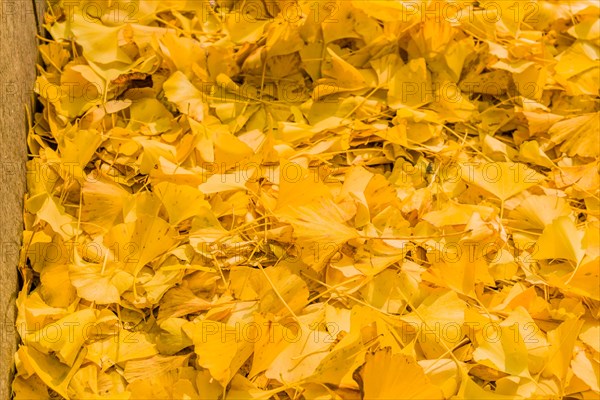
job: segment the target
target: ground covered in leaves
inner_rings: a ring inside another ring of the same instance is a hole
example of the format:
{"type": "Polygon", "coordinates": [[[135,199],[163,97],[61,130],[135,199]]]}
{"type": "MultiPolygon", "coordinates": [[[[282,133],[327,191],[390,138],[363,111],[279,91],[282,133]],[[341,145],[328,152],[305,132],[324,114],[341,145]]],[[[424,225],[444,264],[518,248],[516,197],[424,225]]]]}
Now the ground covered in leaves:
{"type": "Polygon", "coordinates": [[[100,1],[50,2],[44,22],[50,35],[40,42],[41,63],[35,89],[41,104],[27,138],[30,151],[23,246],[19,268],[24,282],[17,299],[20,346],[16,354],[15,399],[129,399],[431,399],[598,398],[600,369],[599,194],[599,5],[594,1],[316,1],[100,1]]]}

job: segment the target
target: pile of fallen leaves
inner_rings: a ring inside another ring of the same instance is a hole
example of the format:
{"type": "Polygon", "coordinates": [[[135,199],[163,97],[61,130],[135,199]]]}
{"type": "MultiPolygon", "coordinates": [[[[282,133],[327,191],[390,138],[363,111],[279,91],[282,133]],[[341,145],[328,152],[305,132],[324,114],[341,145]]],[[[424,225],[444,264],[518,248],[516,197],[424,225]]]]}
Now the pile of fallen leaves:
{"type": "Polygon", "coordinates": [[[39,46],[42,59],[35,89],[41,104],[27,137],[30,153],[20,272],[24,283],[17,300],[20,339],[13,388],[16,399],[352,399],[457,398],[480,399],[550,398],[597,399],[600,394],[599,98],[600,8],[595,1],[387,1],[313,0],[99,1],[50,2],[44,22],[49,34],[39,46]]]}

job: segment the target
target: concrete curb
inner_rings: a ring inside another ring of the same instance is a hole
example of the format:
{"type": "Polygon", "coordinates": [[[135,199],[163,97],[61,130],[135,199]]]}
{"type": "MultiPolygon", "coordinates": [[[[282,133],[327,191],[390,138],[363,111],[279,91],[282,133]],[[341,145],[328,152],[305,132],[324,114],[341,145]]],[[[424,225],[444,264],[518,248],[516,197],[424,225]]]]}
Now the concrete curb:
{"type": "Polygon", "coordinates": [[[0,3],[0,169],[0,236],[2,253],[0,259],[0,314],[2,319],[0,343],[0,399],[10,399],[14,359],[17,342],[17,336],[14,324],[16,314],[15,301],[18,289],[17,268],[23,228],[23,198],[26,188],[26,167],[27,153],[26,136],[28,128],[26,110],[32,111],[35,103],[32,91],[36,74],[35,65],[38,58],[36,32],[46,3],[38,0],[7,0],[0,3]]]}

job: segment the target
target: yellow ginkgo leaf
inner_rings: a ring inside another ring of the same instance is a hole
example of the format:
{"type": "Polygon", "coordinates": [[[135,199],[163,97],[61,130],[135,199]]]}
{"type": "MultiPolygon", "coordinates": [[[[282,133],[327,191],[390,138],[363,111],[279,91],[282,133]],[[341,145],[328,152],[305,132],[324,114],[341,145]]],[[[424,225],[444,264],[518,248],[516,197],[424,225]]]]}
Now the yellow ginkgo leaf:
{"type": "Polygon", "coordinates": [[[387,347],[373,353],[368,353],[365,358],[365,364],[355,372],[355,378],[360,384],[363,399],[424,399],[431,400],[444,398],[440,388],[430,383],[422,368],[412,357],[402,354],[392,354],[391,348],[387,347]]]}
{"type": "Polygon", "coordinates": [[[458,397],[467,400],[514,400],[515,396],[499,394],[489,390],[486,390],[479,385],[474,381],[470,375],[469,376],[464,370],[461,374],[461,385],[457,394],[458,397]]]}
{"type": "Polygon", "coordinates": [[[550,128],[548,132],[551,136],[552,143],[561,144],[560,150],[570,156],[578,155],[584,157],[597,157],[600,153],[600,129],[598,126],[598,120],[600,117],[600,113],[590,113],[563,120],[556,123],[550,128]]]}
{"type": "MultiPolygon", "coordinates": [[[[277,324],[272,328],[278,332],[274,338],[281,338],[283,343],[282,347],[268,346],[265,350],[272,348],[278,352],[265,373],[266,377],[284,382],[299,382],[315,374],[320,364],[326,357],[333,342],[330,334],[323,325],[319,326],[318,319],[320,312],[299,316],[300,323],[289,321],[282,324],[277,324]],[[290,340],[293,336],[294,340],[290,340]]],[[[269,332],[270,336],[275,334],[269,332]]]]}
{"type": "Polygon", "coordinates": [[[80,232],[77,226],[77,220],[71,215],[65,212],[64,206],[59,203],[58,199],[46,193],[28,199],[25,203],[25,208],[31,212],[36,212],[38,218],[48,223],[56,233],[60,235],[66,242],[80,232]]]}
{"type": "Polygon", "coordinates": [[[276,18],[270,25],[267,30],[267,38],[266,47],[269,57],[273,57],[281,55],[293,53],[301,49],[305,45],[299,34],[299,30],[296,24],[285,18],[276,18]]]}
{"type": "Polygon", "coordinates": [[[295,236],[302,240],[309,240],[320,243],[329,243],[338,245],[351,239],[359,237],[358,231],[347,224],[346,222],[352,215],[330,199],[317,199],[305,205],[290,208],[277,214],[283,220],[290,223],[294,229],[295,236]]]}
{"type": "Polygon", "coordinates": [[[59,362],[56,357],[44,353],[29,346],[21,346],[17,352],[19,358],[29,372],[37,374],[46,385],[67,400],[71,397],[68,394],[68,386],[71,378],[77,371],[85,357],[85,351],[79,352],[71,367],[59,362]]]}
{"type": "Polygon", "coordinates": [[[49,329],[44,329],[31,333],[25,337],[25,342],[28,343],[33,347],[41,346],[40,350],[56,352],[55,353],[60,361],[72,367],[75,362],[88,333],[83,330],[89,326],[94,324],[96,320],[97,311],[92,309],[84,309],[71,314],[55,322],[51,325],[53,330],[57,331],[56,338],[48,336],[49,329]]]}
{"type": "Polygon", "coordinates": [[[431,77],[424,58],[415,58],[396,70],[395,74],[389,83],[388,102],[389,106],[395,109],[399,109],[405,107],[413,107],[417,108],[430,102],[433,98],[431,84],[431,77]]]}
{"type": "Polygon", "coordinates": [[[96,180],[84,180],[82,191],[81,220],[83,222],[82,227],[85,231],[93,235],[107,232],[113,224],[122,222],[124,205],[131,199],[132,195],[119,184],[108,179],[103,178],[96,180]]]}
{"type": "Polygon", "coordinates": [[[134,276],[120,268],[119,264],[107,260],[101,263],[86,262],[75,252],[73,263],[69,265],[69,277],[73,286],[76,288],[78,296],[89,301],[101,304],[120,303],[120,298],[121,294],[133,286],[134,276]]]}
{"type": "Polygon", "coordinates": [[[177,368],[186,366],[189,356],[190,355],[164,356],[158,354],[147,358],[133,359],[126,362],[123,374],[126,380],[130,382],[141,379],[146,379],[158,374],[164,373],[177,368]]]}
{"type": "Polygon", "coordinates": [[[357,330],[349,334],[340,334],[341,339],[329,353],[321,362],[315,372],[315,381],[340,386],[351,387],[357,384],[352,378],[352,374],[363,362],[365,354],[365,344],[371,337],[366,340],[362,340],[361,333],[357,330]]]}
{"type": "Polygon", "coordinates": [[[461,177],[467,182],[477,186],[487,191],[495,196],[502,201],[504,201],[528,188],[537,184],[543,180],[543,176],[525,165],[520,163],[506,162],[492,162],[488,163],[475,165],[463,165],[461,168],[461,177]]]}
{"type": "Polygon", "coordinates": [[[441,227],[451,225],[466,225],[469,221],[474,213],[478,213],[483,219],[487,219],[491,217],[494,212],[494,208],[483,206],[479,206],[467,204],[461,204],[453,202],[447,202],[441,210],[430,211],[421,218],[426,221],[437,227],[441,227]]]}
{"type": "Polygon", "coordinates": [[[20,376],[16,377],[11,388],[13,392],[15,400],[45,400],[49,398],[48,389],[46,385],[36,374],[26,379],[20,376]]]}
{"type": "Polygon", "coordinates": [[[538,142],[536,140],[532,140],[523,143],[519,148],[519,160],[532,163],[538,165],[548,168],[551,168],[555,165],[552,161],[540,147],[538,142]]]}
{"type": "Polygon", "coordinates": [[[79,369],[70,381],[69,390],[74,398],[89,398],[103,395],[115,400],[127,400],[131,398],[131,393],[125,390],[124,384],[124,380],[118,372],[111,370],[105,372],[95,364],[90,363],[86,363],[86,365],[79,369]],[[102,384],[104,382],[111,382],[110,386],[102,384]]]}
{"type": "MultiPolygon", "coordinates": [[[[140,131],[144,133],[132,138],[143,145],[147,136],[154,136],[168,131],[173,126],[173,115],[167,109],[162,102],[154,98],[143,98],[135,101],[130,107],[130,118],[126,128],[131,131],[140,131]]],[[[156,144],[164,144],[157,141],[156,144]]]]}
{"type": "Polygon", "coordinates": [[[447,262],[435,263],[421,276],[425,281],[429,281],[441,286],[447,287],[461,294],[475,298],[475,284],[482,282],[493,285],[494,281],[490,276],[488,270],[488,265],[483,258],[472,259],[466,252],[456,255],[446,255],[446,259],[452,257],[452,262],[447,262]]]}
{"type": "Polygon", "coordinates": [[[214,304],[196,296],[192,291],[185,287],[174,287],[166,292],[162,299],[157,320],[159,324],[166,319],[171,318],[175,318],[191,314],[210,309],[214,304]]]}
{"type": "Polygon", "coordinates": [[[598,362],[590,357],[583,349],[579,349],[571,362],[571,366],[574,374],[587,384],[593,392],[600,394],[600,366],[598,362]]]}
{"type": "Polygon", "coordinates": [[[465,321],[465,315],[466,305],[464,301],[460,299],[457,293],[453,291],[440,288],[430,293],[418,307],[413,311],[402,316],[401,318],[407,325],[405,328],[407,332],[414,332],[423,350],[431,357],[436,357],[446,353],[447,349],[459,343],[462,339],[462,333],[456,329],[465,321]]]}
{"type": "Polygon", "coordinates": [[[196,188],[184,185],[179,185],[167,182],[162,182],[154,187],[154,191],[161,200],[169,215],[169,221],[175,225],[186,219],[198,214],[205,208],[210,208],[210,204],[204,200],[204,194],[196,188]]]}
{"type": "Polygon", "coordinates": [[[210,371],[211,376],[223,386],[226,386],[252,353],[254,344],[246,338],[257,338],[257,325],[230,325],[220,322],[208,320],[201,320],[188,323],[181,328],[194,342],[194,350],[198,356],[198,364],[210,371]],[[246,332],[243,336],[239,333],[242,329],[246,332]]]}
{"type": "Polygon", "coordinates": [[[70,25],[71,30],[77,43],[83,47],[86,58],[98,63],[107,64],[115,62],[126,63],[130,63],[131,59],[127,55],[118,45],[119,38],[119,33],[123,28],[123,26],[108,26],[98,23],[87,15],[84,16],[84,12],[75,12],[68,18],[73,18],[70,25]],[[99,39],[105,44],[100,46],[99,39]]]}
{"type": "Polygon", "coordinates": [[[578,229],[572,219],[565,216],[557,217],[550,225],[547,225],[542,234],[537,241],[535,250],[532,257],[539,260],[546,259],[567,259],[579,264],[585,255],[585,251],[583,247],[582,242],[585,232],[578,229]]]}
{"type": "Polygon", "coordinates": [[[247,169],[225,174],[216,174],[209,177],[205,182],[200,184],[198,188],[201,192],[207,195],[223,192],[238,190],[247,190],[246,183],[254,176],[256,169],[254,168],[249,168],[247,169]]]}
{"type": "Polygon", "coordinates": [[[202,98],[202,94],[188,79],[182,72],[176,71],[171,76],[163,85],[163,89],[168,100],[175,104],[181,113],[188,115],[195,120],[199,122],[203,120],[205,113],[202,98]]]}
{"type": "Polygon", "coordinates": [[[556,218],[563,217],[569,217],[572,213],[572,209],[564,198],[553,196],[542,196],[532,195],[526,197],[515,209],[510,215],[519,225],[523,224],[538,229],[542,229],[553,222],[556,218]]]}
{"type": "Polygon", "coordinates": [[[491,329],[484,328],[476,333],[477,346],[473,354],[473,358],[482,365],[486,365],[508,374],[527,378],[530,377],[528,366],[527,351],[519,326],[520,320],[507,318],[506,320],[498,324],[494,324],[494,334],[490,333],[491,329]]]}
{"type": "Polygon", "coordinates": [[[91,361],[105,370],[113,365],[136,359],[142,359],[153,356],[157,354],[156,346],[152,337],[145,332],[133,331],[112,327],[111,332],[112,334],[105,338],[95,341],[87,346],[87,351],[86,359],[91,361]]]}
{"type": "MultiPolygon", "coordinates": [[[[598,302],[600,298],[600,200],[598,96],[600,5],[589,0],[437,1],[363,0],[293,1],[141,0],[128,3],[53,0],[39,19],[51,36],[39,42],[35,106],[28,119],[26,172],[8,156],[1,175],[10,183],[27,172],[22,237],[3,237],[4,257],[22,278],[15,301],[20,348],[14,357],[13,391],[16,400],[63,398],[90,400],[313,398],[323,400],[428,398],[495,399],[598,398],[598,302]]],[[[19,80],[0,87],[5,95],[1,114],[10,118],[21,102],[19,80]]],[[[23,198],[18,184],[8,200],[23,198]]],[[[10,287],[1,301],[10,303],[10,287]]]]}
{"type": "Polygon", "coordinates": [[[139,214],[134,222],[128,222],[116,225],[104,236],[104,244],[109,248],[115,250],[116,263],[122,266],[123,270],[136,276],[145,265],[166,252],[176,243],[176,235],[171,225],[161,218],[145,214],[139,214]]]}
{"type": "Polygon", "coordinates": [[[75,301],[77,296],[75,289],[70,281],[69,270],[69,265],[62,262],[50,263],[46,264],[40,273],[40,280],[42,284],[40,291],[43,297],[47,302],[50,305],[58,307],[67,307],[75,301]]]}
{"type": "Polygon", "coordinates": [[[268,268],[263,271],[254,268],[240,267],[234,267],[231,271],[231,284],[230,288],[234,296],[238,299],[248,301],[250,300],[261,299],[259,307],[261,312],[275,315],[286,316],[290,314],[290,309],[294,312],[299,312],[306,304],[309,294],[306,284],[302,279],[288,268],[284,266],[279,266],[276,268],[268,268]]]}
{"type": "Polygon", "coordinates": [[[338,55],[332,49],[326,48],[331,60],[323,64],[322,71],[323,75],[328,76],[328,78],[324,78],[318,81],[318,85],[313,88],[313,99],[317,100],[327,95],[336,93],[360,90],[369,87],[372,83],[374,76],[368,75],[366,71],[360,70],[356,68],[338,55]]]}
{"type": "Polygon", "coordinates": [[[549,265],[546,272],[545,270],[544,276],[550,285],[560,288],[561,290],[581,296],[585,296],[598,301],[600,300],[600,272],[598,268],[598,263],[600,262],[600,258],[584,258],[579,266],[573,271],[572,265],[565,263],[550,267],[549,265]]]}
{"type": "Polygon", "coordinates": [[[552,330],[547,333],[549,347],[548,360],[542,371],[543,374],[551,374],[563,382],[570,369],[570,365],[576,340],[583,325],[584,321],[576,319],[569,319],[560,324],[557,328],[552,330]]]}
{"type": "Polygon", "coordinates": [[[300,164],[282,160],[280,164],[279,173],[279,189],[277,203],[277,212],[293,207],[307,204],[320,197],[332,197],[331,193],[328,187],[322,183],[320,177],[314,172],[301,166],[300,164]]]}

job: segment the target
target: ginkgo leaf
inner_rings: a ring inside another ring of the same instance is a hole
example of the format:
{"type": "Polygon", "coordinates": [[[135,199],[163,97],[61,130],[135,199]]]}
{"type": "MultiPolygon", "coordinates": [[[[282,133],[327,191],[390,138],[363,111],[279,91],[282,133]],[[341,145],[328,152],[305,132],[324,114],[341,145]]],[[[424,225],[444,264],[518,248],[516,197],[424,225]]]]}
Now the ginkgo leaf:
{"type": "Polygon", "coordinates": [[[388,93],[388,102],[390,106],[395,109],[401,108],[407,106],[414,107],[418,107],[428,103],[432,100],[431,78],[424,58],[418,58],[410,61],[403,66],[397,69],[395,74],[389,83],[390,89],[388,93]]]}
{"type": "MultiPolygon", "coordinates": [[[[240,335],[235,334],[236,327],[215,321],[203,320],[204,321],[190,322],[183,327],[184,332],[192,339],[195,345],[195,351],[198,356],[198,364],[209,370],[212,377],[218,381],[221,385],[226,386],[238,370],[252,353],[253,348],[252,343],[246,340],[240,335]]],[[[251,337],[256,337],[256,333],[250,331],[257,328],[250,326],[247,334],[251,337]]]]}
{"type": "Polygon", "coordinates": [[[562,143],[560,150],[568,154],[569,156],[578,155],[585,157],[597,157],[600,153],[600,130],[596,121],[600,118],[600,113],[591,113],[560,121],[556,123],[550,128],[548,132],[551,136],[552,142],[556,144],[562,143]]]}
{"type": "Polygon", "coordinates": [[[520,160],[538,165],[549,168],[552,168],[554,165],[552,161],[540,147],[538,142],[534,140],[523,143],[520,147],[518,156],[520,160]]]}
{"type": "Polygon", "coordinates": [[[85,352],[80,352],[74,361],[72,368],[66,365],[61,363],[54,357],[37,350],[29,346],[21,346],[17,352],[19,358],[31,372],[37,374],[47,386],[65,398],[69,400],[68,389],[69,381],[76,372],[79,366],[84,360],[85,356],[85,352]]]}
{"type": "Polygon", "coordinates": [[[57,339],[51,338],[41,332],[34,332],[30,334],[25,338],[25,342],[30,342],[30,346],[35,347],[41,346],[42,349],[47,352],[51,351],[55,353],[59,360],[63,363],[71,367],[73,366],[86,339],[84,329],[88,326],[93,325],[96,321],[97,314],[96,310],[88,309],[84,309],[71,314],[55,322],[53,326],[58,332],[57,339]],[[37,341],[38,338],[42,338],[37,341]]]}
{"type": "Polygon", "coordinates": [[[572,360],[571,366],[573,373],[588,385],[593,392],[600,393],[600,367],[596,361],[590,359],[587,355],[585,351],[579,350],[572,360]]]}
{"type": "Polygon", "coordinates": [[[466,305],[458,296],[456,292],[440,288],[430,295],[413,311],[402,316],[402,320],[408,324],[405,328],[407,332],[414,332],[424,350],[432,357],[444,354],[447,348],[457,344],[462,340],[462,333],[455,334],[457,325],[461,325],[465,319],[465,315],[466,305]],[[451,331],[452,329],[453,333],[444,334],[445,330],[451,331]]]}
{"type": "MultiPolygon", "coordinates": [[[[237,136],[231,134],[227,132],[217,132],[213,135],[214,147],[214,153],[215,161],[219,163],[232,164],[240,163],[245,159],[252,156],[254,153],[251,147],[237,136]]],[[[251,171],[253,168],[246,168],[251,171]]]]}
{"type": "MultiPolygon", "coordinates": [[[[186,149],[188,144],[192,145],[193,144],[195,148],[200,154],[203,160],[210,163],[214,162],[214,155],[213,132],[210,131],[210,126],[205,122],[201,123],[196,121],[192,118],[188,118],[188,122],[192,131],[193,135],[192,139],[187,142],[184,138],[180,143],[179,149],[186,149]]],[[[189,152],[193,151],[190,147],[189,152]]]]}
{"type": "Polygon", "coordinates": [[[547,225],[536,244],[536,249],[532,256],[536,259],[557,259],[561,258],[570,260],[579,264],[586,253],[582,246],[582,240],[584,236],[584,232],[577,229],[575,223],[569,218],[565,216],[557,217],[550,225],[547,225]]]}
{"type": "Polygon", "coordinates": [[[74,177],[82,179],[85,175],[81,172],[88,163],[96,151],[98,147],[103,141],[102,134],[94,129],[90,130],[81,130],[76,131],[66,131],[59,146],[62,160],[65,164],[73,168],[74,177]]]}
{"type": "Polygon", "coordinates": [[[120,222],[123,217],[123,210],[125,203],[131,199],[131,194],[117,183],[109,180],[101,179],[92,181],[84,180],[82,191],[81,221],[90,223],[82,225],[83,229],[91,234],[104,233],[116,222],[120,222]]]}
{"type": "Polygon", "coordinates": [[[477,206],[466,204],[457,204],[453,202],[449,202],[442,210],[431,211],[424,215],[423,219],[437,227],[452,225],[466,225],[471,218],[472,214],[476,212],[480,214],[482,218],[486,219],[490,217],[494,211],[494,209],[486,206],[477,206]]]}
{"type": "Polygon", "coordinates": [[[86,262],[74,253],[75,262],[69,266],[69,277],[73,286],[76,288],[78,296],[84,299],[101,304],[119,303],[121,294],[133,286],[134,277],[128,272],[121,269],[118,264],[107,260],[102,263],[92,263],[86,262]]]}
{"type": "MultiPolygon", "coordinates": [[[[142,131],[143,135],[132,138],[142,144],[149,141],[144,140],[148,136],[154,136],[168,131],[173,126],[173,116],[165,106],[161,102],[154,98],[142,98],[133,102],[129,109],[130,113],[130,118],[127,125],[127,129],[133,131],[142,131]]],[[[156,142],[157,145],[161,142],[156,142]]]]}
{"type": "Polygon", "coordinates": [[[203,120],[205,113],[202,98],[202,94],[187,78],[181,71],[175,71],[168,80],[164,82],[163,87],[166,97],[172,102],[176,104],[180,112],[189,116],[199,122],[203,120]]]}
{"type": "Polygon", "coordinates": [[[104,372],[97,366],[88,362],[86,365],[79,369],[70,381],[69,390],[72,394],[74,398],[86,398],[94,396],[99,396],[101,393],[112,398],[120,400],[127,400],[132,394],[124,389],[124,379],[115,371],[104,372]]]}
{"type": "Polygon", "coordinates": [[[168,250],[176,243],[175,234],[170,224],[161,218],[145,214],[139,214],[134,222],[127,222],[116,225],[104,236],[104,244],[109,248],[117,249],[121,252],[116,257],[116,262],[122,266],[123,270],[136,276],[145,265],[164,253],[168,250]]]}
{"type": "Polygon", "coordinates": [[[277,209],[281,210],[296,206],[304,205],[320,197],[331,197],[331,193],[325,184],[321,182],[319,177],[309,170],[296,163],[287,162],[282,160],[280,165],[279,188],[277,203],[277,209]]]}
{"type": "Polygon", "coordinates": [[[213,175],[206,180],[206,182],[199,184],[198,189],[205,194],[211,194],[233,190],[247,190],[246,183],[251,179],[254,174],[254,169],[250,169],[226,174],[217,174],[213,175]]]}
{"type": "Polygon", "coordinates": [[[587,18],[576,24],[568,29],[568,33],[573,36],[579,39],[590,40],[598,39],[600,36],[600,25],[597,18],[587,18]]]}
{"type": "Polygon", "coordinates": [[[86,357],[86,359],[91,361],[103,369],[107,369],[113,365],[136,359],[144,359],[157,354],[156,346],[150,336],[143,332],[129,331],[117,328],[112,330],[112,335],[94,342],[87,346],[88,351],[86,357]]]}
{"type": "Polygon", "coordinates": [[[345,222],[352,216],[331,200],[318,200],[308,204],[292,208],[280,214],[281,218],[289,222],[294,229],[294,234],[298,237],[305,240],[309,239],[316,242],[323,243],[331,243],[340,244],[351,239],[359,237],[359,233],[345,222]]]}
{"type": "Polygon", "coordinates": [[[516,330],[515,327],[519,327],[519,321],[515,325],[511,325],[512,319],[507,319],[496,326],[497,333],[495,337],[491,337],[485,336],[481,333],[477,335],[477,346],[473,354],[473,358],[478,362],[514,376],[530,377],[527,358],[527,349],[520,331],[516,330]]]}
{"type": "Polygon", "coordinates": [[[155,186],[155,191],[165,207],[169,215],[169,221],[173,224],[177,224],[186,219],[198,214],[206,208],[210,208],[210,205],[204,199],[204,194],[197,189],[189,186],[179,185],[163,182],[155,186]]]}
{"type": "Polygon", "coordinates": [[[162,299],[160,308],[157,320],[159,323],[168,318],[175,318],[191,314],[210,309],[212,305],[211,303],[198,297],[189,289],[182,287],[174,287],[165,293],[162,299]]]}
{"type": "Polygon", "coordinates": [[[498,198],[503,201],[521,192],[526,189],[539,183],[543,180],[543,176],[525,165],[520,163],[500,162],[494,162],[481,165],[463,165],[461,168],[461,177],[467,182],[484,189],[498,198]]]}
{"type": "Polygon", "coordinates": [[[332,49],[328,48],[327,51],[331,59],[329,68],[325,66],[322,69],[324,74],[327,75],[336,80],[341,89],[345,89],[354,90],[363,88],[366,84],[365,79],[361,73],[357,69],[337,55],[332,49]]]}
{"type": "Polygon", "coordinates": [[[77,296],[76,291],[70,280],[69,269],[68,265],[61,263],[51,264],[46,264],[40,273],[40,280],[43,286],[39,289],[43,297],[49,305],[60,307],[67,307],[75,301],[77,296]]]}
{"type": "Polygon", "coordinates": [[[560,217],[569,217],[572,213],[571,208],[564,198],[553,196],[541,196],[531,195],[524,199],[513,212],[511,216],[520,223],[524,222],[531,226],[540,229],[544,228],[556,219],[560,217]]]}
{"type": "Polygon", "coordinates": [[[280,388],[269,390],[262,390],[255,385],[249,380],[239,373],[233,377],[230,388],[231,399],[240,400],[250,399],[255,400],[267,400],[283,390],[280,388]]]}
{"type": "Polygon", "coordinates": [[[292,53],[299,50],[304,44],[299,34],[298,26],[287,19],[282,18],[274,20],[272,24],[268,27],[266,48],[270,57],[292,53]]]}
{"type": "Polygon", "coordinates": [[[363,363],[365,351],[364,344],[368,339],[364,340],[358,331],[350,335],[344,335],[340,341],[321,362],[315,372],[315,381],[346,387],[356,384],[352,379],[353,372],[363,363]]]}
{"type": "Polygon", "coordinates": [[[47,194],[33,198],[30,198],[24,206],[32,212],[36,212],[39,218],[49,224],[55,232],[59,234],[63,239],[68,241],[80,231],[77,226],[76,218],[65,212],[65,208],[61,204],[57,203],[57,199],[47,194]]]}
{"type": "Polygon", "coordinates": [[[542,373],[552,374],[559,379],[564,379],[570,368],[570,361],[573,355],[573,351],[576,339],[583,324],[582,320],[570,319],[560,324],[557,328],[552,330],[547,333],[549,348],[548,361],[544,367],[542,373]]]}
{"type": "Polygon", "coordinates": [[[44,400],[49,397],[48,388],[44,382],[36,374],[26,379],[22,377],[16,377],[12,384],[11,388],[14,394],[14,400],[44,400]]]}
{"type": "Polygon", "coordinates": [[[543,274],[550,285],[560,288],[564,291],[591,298],[596,300],[600,299],[600,272],[597,267],[599,259],[598,257],[588,259],[584,258],[581,264],[573,271],[572,264],[565,263],[561,266],[546,267],[543,274]]]}
{"type": "Polygon", "coordinates": [[[160,323],[161,333],[157,338],[156,342],[159,353],[162,354],[172,355],[187,347],[193,345],[193,341],[183,332],[182,328],[188,321],[187,319],[179,318],[168,318],[160,323]]]}
{"type": "Polygon", "coordinates": [[[260,312],[276,315],[289,315],[290,311],[297,312],[301,310],[306,304],[309,293],[305,282],[290,270],[283,266],[276,268],[271,268],[264,270],[264,273],[257,269],[238,267],[232,269],[231,274],[232,284],[230,287],[235,297],[242,300],[252,300],[261,299],[260,308],[260,312]]]}
{"type": "Polygon", "coordinates": [[[444,397],[446,398],[457,392],[460,381],[460,376],[459,369],[453,359],[446,358],[448,359],[422,360],[418,361],[418,362],[433,385],[439,387],[442,391],[444,397]]]}
{"type": "Polygon", "coordinates": [[[144,379],[175,369],[179,367],[184,367],[189,356],[188,355],[170,356],[154,355],[154,356],[142,359],[136,359],[125,362],[125,367],[123,373],[125,378],[129,383],[137,380],[144,379]]]}
{"type": "Polygon", "coordinates": [[[458,257],[447,255],[447,258],[452,259],[452,262],[435,263],[427,272],[421,276],[424,280],[433,282],[441,286],[445,286],[457,292],[471,297],[475,296],[475,284],[483,282],[489,284],[493,284],[493,280],[489,275],[487,262],[482,258],[474,259],[461,252],[458,257]]]}
{"type": "Polygon", "coordinates": [[[403,354],[393,354],[389,347],[372,353],[368,353],[365,358],[365,363],[355,375],[360,385],[363,398],[368,399],[443,399],[441,388],[432,385],[422,369],[413,358],[403,354]]]}
{"type": "Polygon", "coordinates": [[[87,18],[81,13],[75,12],[72,16],[73,20],[70,25],[70,29],[74,36],[78,44],[82,46],[85,56],[89,59],[98,63],[107,64],[114,62],[129,63],[132,61],[123,50],[117,46],[119,33],[122,29],[122,26],[115,26],[111,27],[96,23],[93,19],[87,18]],[[98,39],[102,41],[107,45],[99,45],[98,39]]]}
{"type": "MultiPolygon", "coordinates": [[[[599,389],[597,304],[600,299],[598,120],[600,6],[590,1],[437,2],[377,1],[278,2],[141,0],[124,7],[112,2],[85,2],[53,2],[40,19],[50,36],[39,42],[40,62],[36,65],[35,104],[27,124],[28,163],[3,163],[3,177],[10,181],[26,174],[22,238],[2,238],[5,259],[22,277],[15,302],[19,349],[14,356],[13,390],[15,399],[269,399],[273,398],[340,399],[463,398],[468,399],[597,398],[599,389]]],[[[1,115],[11,115],[19,102],[4,101],[1,115]]],[[[4,93],[14,98],[16,86],[9,82],[4,93]]]]}
{"type": "MultiPolygon", "coordinates": [[[[278,348],[273,345],[273,348],[279,350],[268,368],[265,372],[265,376],[271,379],[276,379],[285,382],[299,382],[315,374],[320,363],[327,355],[327,350],[332,346],[331,335],[325,330],[314,324],[315,321],[315,313],[312,315],[305,315],[300,317],[300,325],[294,322],[290,323],[286,323],[278,327],[276,326],[272,329],[281,331],[277,334],[283,345],[278,348]],[[293,341],[285,338],[291,338],[295,338],[293,341]],[[311,326],[316,329],[310,329],[311,326]]],[[[269,350],[270,346],[265,348],[265,352],[269,350]]]]}
{"type": "Polygon", "coordinates": [[[499,394],[489,390],[484,389],[473,380],[470,376],[465,373],[461,374],[461,385],[457,395],[467,400],[506,400],[513,399],[516,397],[509,395],[505,395],[499,394]]]}

